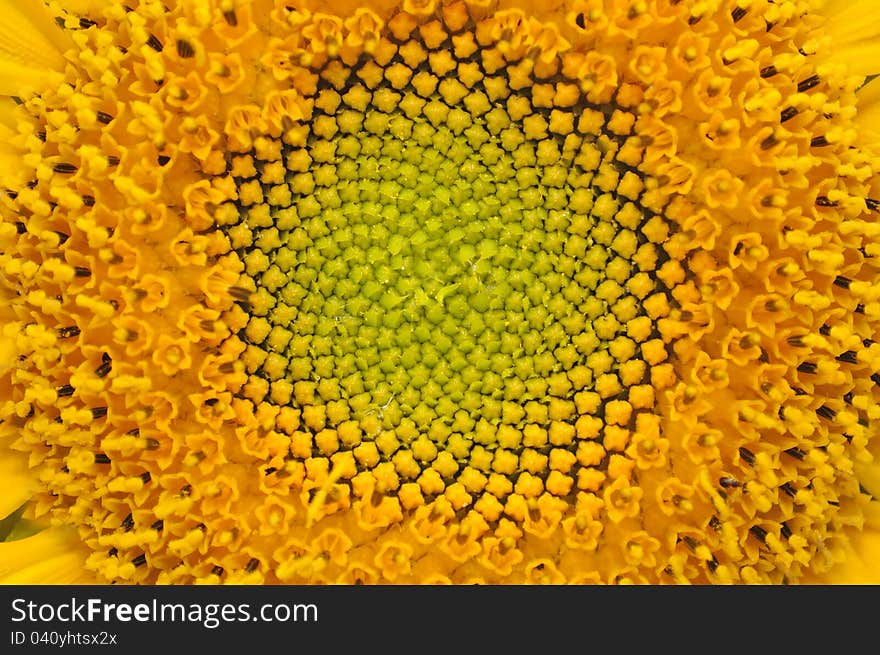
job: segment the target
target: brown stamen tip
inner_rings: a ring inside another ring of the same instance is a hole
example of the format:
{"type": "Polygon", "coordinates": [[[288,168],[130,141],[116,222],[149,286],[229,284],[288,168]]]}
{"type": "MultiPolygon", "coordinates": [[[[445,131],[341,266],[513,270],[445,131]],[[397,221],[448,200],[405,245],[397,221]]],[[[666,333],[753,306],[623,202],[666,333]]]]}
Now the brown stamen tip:
{"type": "Polygon", "coordinates": [[[177,51],[178,55],[182,58],[190,58],[195,55],[195,51],[192,45],[188,41],[182,40],[178,40],[176,44],[177,51]]]}
{"type": "Polygon", "coordinates": [[[820,83],[821,79],[818,75],[814,75],[800,82],[797,87],[797,92],[802,93],[815,87],[820,83]]]}

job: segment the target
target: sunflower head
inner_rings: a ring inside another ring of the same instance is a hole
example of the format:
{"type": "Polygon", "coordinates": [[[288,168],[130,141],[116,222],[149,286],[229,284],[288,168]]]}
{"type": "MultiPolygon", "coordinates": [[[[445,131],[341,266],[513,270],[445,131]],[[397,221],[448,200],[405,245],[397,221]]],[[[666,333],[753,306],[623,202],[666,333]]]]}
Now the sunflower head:
{"type": "Polygon", "coordinates": [[[876,264],[880,158],[872,128],[877,29],[852,19],[877,3],[777,1],[589,0],[534,6],[514,2],[410,0],[359,5],[261,0],[141,0],[129,3],[58,0],[0,4],[13,29],[0,35],[0,107],[2,204],[0,230],[0,465],[8,491],[0,517],[27,503],[27,517],[54,526],[0,546],[18,580],[43,580],[75,562],[94,580],[149,583],[302,582],[722,583],[849,579],[876,547],[876,430],[880,348],[874,340],[880,314],[876,264]]]}

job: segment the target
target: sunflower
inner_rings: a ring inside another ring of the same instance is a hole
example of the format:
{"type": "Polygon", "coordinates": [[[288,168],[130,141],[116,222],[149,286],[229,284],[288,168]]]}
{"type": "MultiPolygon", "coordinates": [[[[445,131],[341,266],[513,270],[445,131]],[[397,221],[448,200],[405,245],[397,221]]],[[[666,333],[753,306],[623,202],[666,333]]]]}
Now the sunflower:
{"type": "Polygon", "coordinates": [[[284,0],[0,0],[0,491],[0,583],[769,583],[878,581],[880,470],[874,460],[880,416],[880,222],[880,18],[878,0],[375,0],[371,2],[284,0]]]}

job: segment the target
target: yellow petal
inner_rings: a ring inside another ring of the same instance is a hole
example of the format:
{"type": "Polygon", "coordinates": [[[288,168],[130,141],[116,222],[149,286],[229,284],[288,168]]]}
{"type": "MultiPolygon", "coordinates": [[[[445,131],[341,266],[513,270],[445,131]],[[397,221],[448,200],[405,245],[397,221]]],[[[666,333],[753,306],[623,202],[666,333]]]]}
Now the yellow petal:
{"type": "Polygon", "coordinates": [[[65,528],[50,528],[33,536],[16,541],[0,543],[0,584],[96,584],[100,583],[94,574],[85,570],[85,563],[88,552],[73,530],[65,528]]]}
{"type": "Polygon", "coordinates": [[[828,0],[822,9],[822,13],[829,17],[824,29],[833,39],[836,44],[846,44],[874,38],[880,35],[880,14],[876,0],[828,0]]]}
{"type": "Polygon", "coordinates": [[[880,17],[880,4],[875,0],[827,0],[821,8],[822,14],[826,16],[827,20],[822,29],[824,34],[830,37],[831,45],[827,56],[832,62],[845,64],[850,73],[862,76],[880,73],[880,17]]]}
{"type": "Polygon", "coordinates": [[[0,519],[7,517],[27,501],[34,491],[35,481],[25,465],[18,457],[11,453],[0,450],[0,519]]]}
{"type": "Polygon", "coordinates": [[[71,43],[68,36],[55,24],[52,16],[42,3],[37,0],[0,0],[0,15],[4,16],[0,24],[0,95],[19,95],[45,85],[58,83],[60,72],[64,70],[65,61],[62,54],[71,43]]]}
{"type": "Polygon", "coordinates": [[[860,483],[874,498],[880,498],[880,465],[873,463],[857,466],[856,472],[860,483]]]}
{"type": "Polygon", "coordinates": [[[9,134],[12,134],[17,126],[19,118],[15,115],[16,105],[12,99],[7,97],[0,97],[0,129],[7,128],[9,134]]]}
{"type": "Polygon", "coordinates": [[[106,0],[59,0],[58,5],[63,9],[78,16],[90,16],[97,13],[102,6],[106,6],[106,0]]]}
{"type": "Polygon", "coordinates": [[[858,113],[853,121],[865,137],[868,143],[880,143],[880,78],[875,78],[869,82],[857,92],[858,98],[858,113]]]}
{"type": "Polygon", "coordinates": [[[863,76],[872,75],[880,72],[880,43],[875,35],[871,40],[860,41],[844,44],[834,45],[832,54],[834,61],[845,63],[848,71],[853,74],[863,76]]]}
{"type": "Polygon", "coordinates": [[[830,584],[841,585],[880,584],[880,567],[876,564],[880,558],[880,501],[870,501],[864,509],[865,523],[863,530],[846,532],[849,540],[836,554],[841,560],[828,572],[818,576],[808,574],[800,581],[804,584],[830,584]]]}
{"type": "MultiPolygon", "coordinates": [[[[0,189],[7,188],[16,188],[24,185],[27,181],[21,162],[21,154],[14,148],[9,145],[11,139],[16,133],[0,120],[0,189]]],[[[7,356],[11,349],[7,347],[4,341],[9,341],[0,336],[0,375],[11,367],[12,363],[7,356]]]]}

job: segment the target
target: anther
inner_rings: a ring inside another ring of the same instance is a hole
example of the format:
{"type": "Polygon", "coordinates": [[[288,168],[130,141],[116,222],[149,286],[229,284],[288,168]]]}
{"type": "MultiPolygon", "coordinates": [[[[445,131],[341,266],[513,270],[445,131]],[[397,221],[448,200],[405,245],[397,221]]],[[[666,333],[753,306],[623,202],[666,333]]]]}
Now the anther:
{"type": "Polygon", "coordinates": [[[96,407],[91,409],[91,412],[93,419],[98,419],[106,417],[108,412],[108,407],[96,407]]]}
{"type": "Polygon", "coordinates": [[[792,498],[796,496],[797,490],[792,486],[790,482],[787,482],[779,487],[785,494],[792,498]]]}
{"type": "Polygon", "coordinates": [[[109,124],[113,120],[113,116],[107,113],[102,111],[97,111],[97,120],[104,124],[109,124]]]}
{"type": "Polygon", "coordinates": [[[719,481],[720,486],[724,488],[736,488],[742,486],[742,483],[736,479],[731,477],[721,477],[719,481]]]}
{"type": "Polygon", "coordinates": [[[145,565],[147,560],[146,559],[146,555],[144,554],[139,555],[139,556],[132,560],[132,565],[133,563],[135,567],[139,567],[145,565]]]}
{"type": "Polygon", "coordinates": [[[778,143],[778,141],[775,134],[771,134],[763,140],[760,145],[762,150],[767,150],[771,148],[778,143]]]}
{"type": "Polygon", "coordinates": [[[104,377],[110,373],[112,369],[112,361],[108,356],[106,359],[102,357],[102,363],[95,371],[95,375],[100,378],[104,377]]]}
{"type": "Polygon", "coordinates": [[[737,7],[732,11],[731,16],[734,23],[738,22],[740,20],[747,14],[747,10],[741,7],[737,7]]]}
{"type": "Polygon", "coordinates": [[[785,450],[783,452],[788,455],[798,460],[802,460],[806,457],[806,453],[801,449],[797,447],[793,447],[785,450]]]}
{"type": "Polygon", "coordinates": [[[144,484],[148,484],[152,479],[151,474],[148,472],[144,472],[146,473],[141,474],[140,478],[141,480],[144,484]]]}
{"type": "Polygon", "coordinates": [[[69,384],[65,384],[57,389],[56,392],[59,397],[67,397],[72,395],[75,390],[73,386],[69,384]]]}
{"type": "Polygon", "coordinates": [[[749,531],[752,535],[762,543],[766,544],[767,531],[763,528],[759,526],[755,525],[750,528],[749,531]]]}
{"type": "Polygon", "coordinates": [[[162,52],[163,49],[163,45],[155,35],[151,34],[146,44],[153,49],[158,52],[162,52]]]}
{"type": "Polygon", "coordinates": [[[117,166],[120,162],[120,158],[114,155],[111,155],[107,157],[108,165],[113,166],[117,166]]]}
{"type": "Polygon", "coordinates": [[[127,532],[133,529],[134,525],[134,521],[132,513],[130,513],[122,520],[121,527],[127,532]]]}
{"type": "Polygon", "coordinates": [[[815,205],[822,207],[838,207],[838,202],[830,200],[827,196],[817,196],[815,205]]]}
{"type": "Polygon", "coordinates": [[[793,118],[799,113],[797,109],[793,107],[789,106],[782,111],[780,115],[780,122],[785,123],[793,118]]]}
{"type": "Polygon", "coordinates": [[[223,17],[227,24],[233,27],[238,26],[238,21],[236,13],[234,10],[230,10],[223,13],[223,17]]]}
{"type": "Polygon", "coordinates": [[[256,571],[259,566],[260,562],[255,558],[251,558],[248,562],[244,570],[249,573],[256,571]]]}
{"type": "Polygon", "coordinates": [[[60,338],[69,338],[78,336],[82,332],[78,326],[69,326],[58,329],[58,334],[60,338]]]}
{"type": "Polygon", "coordinates": [[[819,416],[828,420],[834,420],[836,416],[836,412],[827,406],[823,405],[816,409],[816,414],[819,416]]]}
{"type": "Polygon", "coordinates": [[[854,364],[858,363],[857,353],[851,350],[847,350],[836,357],[838,361],[849,364],[854,364]]]}
{"type": "Polygon", "coordinates": [[[771,65],[764,68],[760,70],[760,76],[763,78],[767,78],[777,75],[778,71],[775,66],[771,65]]]}
{"type": "Polygon", "coordinates": [[[754,465],[755,461],[756,461],[754,453],[744,447],[740,447],[738,452],[742,460],[746,462],[750,466],[754,465]]]}
{"type": "Polygon", "coordinates": [[[249,301],[253,294],[248,290],[241,287],[234,286],[229,288],[229,292],[232,297],[240,301],[249,301]]]}
{"type": "Polygon", "coordinates": [[[195,52],[192,46],[188,41],[182,40],[178,40],[176,44],[177,51],[178,55],[182,58],[190,58],[194,56],[195,52]]]}
{"type": "Polygon", "coordinates": [[[868,210],[876,212],[880,211],[880,200],[870,198],[866,198],[865,200],[868,210]]]}
{"type": "Polygon", "coordinates": [[[24,222],[18,221],[15,225],[17,233],[19,235],[23,234],[28,230],[24,222]]]}
{"type": "Polygon", "coordinates": [[[218,565],[212,568],[212,572],[213,574],[218,576],[219,577],[223,575],[224,573],[224,568],[218,565]]]}
{"type": "Polygon", "coordinates": [[[88,268],[78,266],[74,268],[74,273],[76,277],[82,277],[80,278],[90,277],[92,273],[88,268]]]}
{"type": "Polygon", "coordinates": [[[163,155],[159,155],[157,158],[157,162],[159,165],[164,167],[171,159],[169,156],[163,155]]]}
{"type": "Polygon", "coordinates": [[[53,170],[57,173],[62,174],[72,174],[76,173],[78,169],[75,165],[68,163],[58,163],[53,166],[53,170]]]}
{"type": "Polygon", "coordinates": [[[164,520],[160,519],[156,521],[150,526],[153,529],[157,531],[162,531],[164,528],[164,520]]]}
{"type": "Polygon", "coordinates": [[[803,362],[797,366],[797,370],[802,373],[809,374],[815,374],[817,370],[817,365],[812,362],[803,362]]]}
{"type": "Polygon", "coordinates": [[[783,537],[787,540],[793,535],[792,531],[788,525],[784,522],[781,523],[781,528],[780,532],[783,537]]]}
{"type": "Polygon", "coordinates": [[[814,137],[811,140],[811,147],[823,147],[829,145],[829,143],[825,135],[814,137]]]}
{"type": "Polygon", "coordinates": [[[160,444],[159,441],[153,438],[147,438],[146,440],[145,449],[149,451],[156,450],[158,449],[160,444]]]}
{"type": "Polygon", "coordinates": [[[112,463],[110,457],[104,453],[97,453],[94,457],[96,464],[100,464],[104,465],[112,463]]]}
{"type": "Polygon", "coordinates": [[[87,207],[93,207],[95,204],[96,200],[94,196],[88,195],[84,195],[82,198],[83,204],[87,207]]]}
{"type": "Polygon", "coordinates": [[[818,75],[814,75],[800,82],[797,87],[797,90],[800,94],[813,88],[819,84],[821,80],[818,75]]]}

